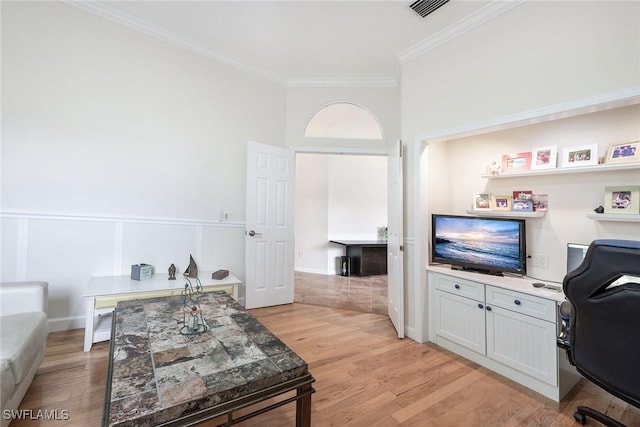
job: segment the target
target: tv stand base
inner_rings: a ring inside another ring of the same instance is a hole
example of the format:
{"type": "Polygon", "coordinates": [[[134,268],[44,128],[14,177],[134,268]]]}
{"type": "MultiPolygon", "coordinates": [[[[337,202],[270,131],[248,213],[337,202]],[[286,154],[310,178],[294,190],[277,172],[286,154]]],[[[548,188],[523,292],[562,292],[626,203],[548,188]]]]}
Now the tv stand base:
{"type": "Polygon", "coordinates": [[[496,276],[503,277],[504,275],[502,272],[489,270],[472,268],[459,266],[453,266],[452,264],[451,269],[454,270],[463,271],[496,276]]]}

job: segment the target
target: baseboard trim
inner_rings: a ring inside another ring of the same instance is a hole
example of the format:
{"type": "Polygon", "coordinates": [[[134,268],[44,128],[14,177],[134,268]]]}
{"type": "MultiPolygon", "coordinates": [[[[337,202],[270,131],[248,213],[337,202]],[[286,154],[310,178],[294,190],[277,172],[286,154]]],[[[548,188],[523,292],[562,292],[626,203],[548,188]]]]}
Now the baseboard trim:
{"type": "Polygon", "coordinates": [[[316,269],[301,267],[296,267],[293,269],[297,272],[308,273],[326,275],[328,276],[333,275],[337,275],[337,272],[331,272],[327,270],[316,269]]]}
{"type": "Polygon", "coordinates": [[[48,319],[49,329],[50,332],[54,332],[65,331],[75,329],[85,329],[85,316],[76,316],[74,317],[64,317],[52,318],[48,319]]]}

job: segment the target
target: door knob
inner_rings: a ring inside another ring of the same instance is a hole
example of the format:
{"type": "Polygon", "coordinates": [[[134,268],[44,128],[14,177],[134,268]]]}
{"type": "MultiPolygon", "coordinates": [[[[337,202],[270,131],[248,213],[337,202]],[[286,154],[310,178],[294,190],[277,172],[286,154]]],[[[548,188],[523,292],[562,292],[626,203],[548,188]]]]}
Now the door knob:
{"type": "Polygon", "coordinates": [[[251,237],[258,236],[262,236],[262,233],[257,233],[253,230],[249,230],[251,231],[248,231],[248,235],[251,237]]]}

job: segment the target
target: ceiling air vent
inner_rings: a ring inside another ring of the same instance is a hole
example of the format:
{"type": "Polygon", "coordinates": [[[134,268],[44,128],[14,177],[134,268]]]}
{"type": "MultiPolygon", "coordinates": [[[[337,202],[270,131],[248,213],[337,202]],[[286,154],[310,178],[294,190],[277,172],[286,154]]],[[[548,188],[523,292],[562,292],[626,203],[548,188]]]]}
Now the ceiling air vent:
{"type": "Polygon", "coordinates": [[[448,2],[450,0],[417,0],[409,6],[409,7],[422,17],[425,17],[439,8],[448,2]]]}

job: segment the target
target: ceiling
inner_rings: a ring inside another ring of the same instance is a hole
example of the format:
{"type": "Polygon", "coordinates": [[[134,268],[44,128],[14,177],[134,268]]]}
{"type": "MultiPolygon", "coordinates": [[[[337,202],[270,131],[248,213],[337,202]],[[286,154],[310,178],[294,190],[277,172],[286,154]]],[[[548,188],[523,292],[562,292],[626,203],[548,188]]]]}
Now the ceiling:
{"type": "Polygon", "coordinates": [[[79,1],[69,0],[68,3],[129,27],[211,58],[277,82],[291,86],[347,85],[352,86],[395,86],[399,78],[402,63],[500,14],[523,1],[452,0],[425,18],[421,17],[410,8],[411,1],[394,0],[358,1],[325,0],[321,1],[292,0],[288,1],[184,1],[79,1]]]}

